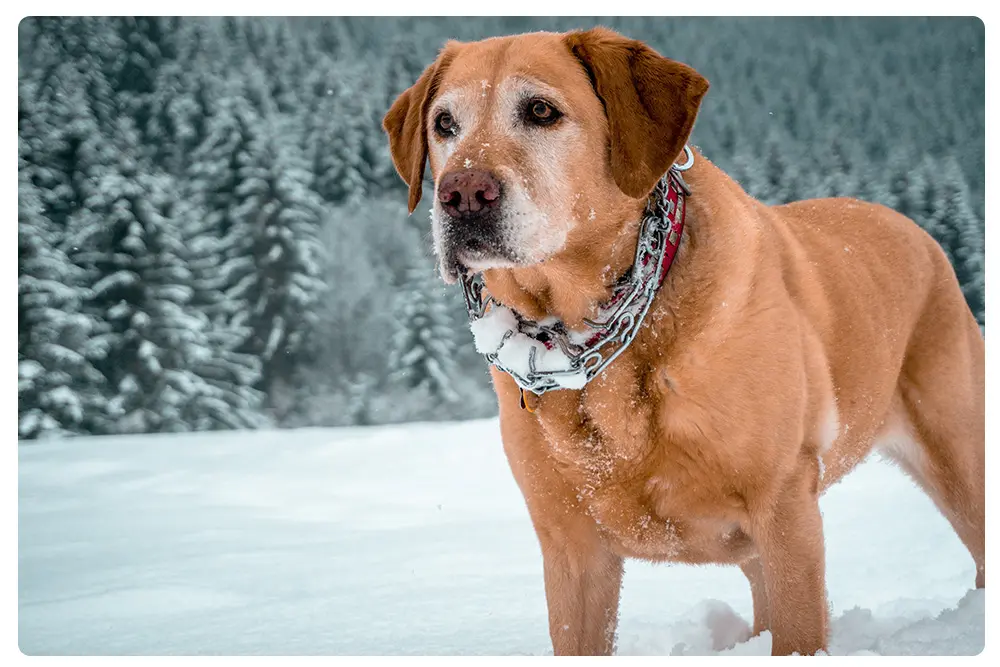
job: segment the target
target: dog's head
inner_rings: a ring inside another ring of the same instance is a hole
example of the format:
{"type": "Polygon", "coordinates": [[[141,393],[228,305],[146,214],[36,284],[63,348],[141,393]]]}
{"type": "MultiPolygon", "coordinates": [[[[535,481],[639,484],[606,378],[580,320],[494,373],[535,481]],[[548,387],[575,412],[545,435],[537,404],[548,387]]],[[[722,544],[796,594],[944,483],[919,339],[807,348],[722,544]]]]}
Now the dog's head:
{"type": "Polygon", "coordinates": [[[434,179],[433,232],[442,275],[447,282],[454,282],[460,271],[523,267],[540,263],[567,249],[574,238],[586,239],[622,206],[621,199],[644,200],[681,151],[692,130],[699,105],[709,86],[706,80],[690,67],[663,57],[644,44],[604,29],[563,34],[537,33],[467,43],[449,42],[413,86],[400,95],[384,118],[394,164],[408,186],[411,214],[420,200],[422,176],[427,159],[434,179]]]}

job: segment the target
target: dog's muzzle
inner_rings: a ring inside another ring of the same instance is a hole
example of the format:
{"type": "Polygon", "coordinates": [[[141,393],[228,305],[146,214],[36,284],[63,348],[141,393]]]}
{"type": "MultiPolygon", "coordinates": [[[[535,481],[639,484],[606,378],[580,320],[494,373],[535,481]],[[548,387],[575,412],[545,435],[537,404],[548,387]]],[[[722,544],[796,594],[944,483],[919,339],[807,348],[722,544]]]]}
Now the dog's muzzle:
{"type": "Polygon", "coordinates": [[[489,171],[465,169],[444,174],[440,180],[437,195],[441,212],[441,241],[442,266],[446,279],[455,280],[468,271],[497,260],[514,261],[503,239],[503,189],[501,181],[489,171]]]}

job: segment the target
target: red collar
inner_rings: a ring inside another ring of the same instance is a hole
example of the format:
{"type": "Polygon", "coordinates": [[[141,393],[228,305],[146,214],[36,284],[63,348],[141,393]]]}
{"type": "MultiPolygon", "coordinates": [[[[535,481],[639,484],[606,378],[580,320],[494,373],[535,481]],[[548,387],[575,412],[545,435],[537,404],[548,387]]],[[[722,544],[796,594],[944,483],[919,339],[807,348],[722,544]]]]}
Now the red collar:
{"type": "MultiPolygon", "coordinates": [[[[633,290],[630,279],[637,266],[645,267],[651,262],[655,262],[660,253],[659,242],[664,244],[663,252],[659,259],[661,266],[659,273],[652,272],[645,274],[645,283],[656,282],[654,292],[663,284],[679,248],[686,215],[686,196],[690,194],[688,187],[679,173],[672,170],[660,181],[650,198],[657,197],[663,208],[664,234],[653,238],[648,246],[642,247],[644,239],[640,237],[640,245],[635,262],[616,287],[610,300],[599,309],[602,314],[612,311],[633,290]]],[[[597,342],[603,332],[598,331],[586,341],[588,346],[597,342]]]]}

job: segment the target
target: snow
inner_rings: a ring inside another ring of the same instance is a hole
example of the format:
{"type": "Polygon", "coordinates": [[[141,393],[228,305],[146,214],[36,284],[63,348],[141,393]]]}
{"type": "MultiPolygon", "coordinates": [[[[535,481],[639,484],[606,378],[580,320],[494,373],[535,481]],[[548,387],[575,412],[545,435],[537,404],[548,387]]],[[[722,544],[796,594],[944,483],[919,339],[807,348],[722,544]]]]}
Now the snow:
{"type": "Polygon", "coordinates": [[[513,311],[506,307],[494,304],[484,316],[470,324],[476,348],[482,354],[497,353],[497,363],[525,378],[529,376],[531,355],[534,350],[534,363],[536,371],[567,371],[566,374],[550,376],[558,386],[568,389],[582,389],[587,381],[585,368],[581,367],[575,372],[570,372],[573,367],[571,359],[558,347],[548,348],[541,342],[518,330],[518,321],[513,311]]]}
{"type": "MultiPolygon", "coordinates": [[[[393,427],[240,432],[37,441],[19,444],[19,647],[26,654],[420,654],[550,654],[540,556],[534,532],[502,451],[496,419],[462,423],[410,424],[393,427]]],[[[975,574],[972,559],[930,502],[899,470],[877,460],[867,462],[823,497],[832,629],[831,654],[977,654],[984,646],[984,592],[971,590],[975,574]]],[[[627,560],[619,630],[619,655],[768,654],[770,635],[747,639],[752,620],[749,587],[737,568],[654,565],[627,560]]]]}
{"type": "Polygon", "coordinates": [[[20,360],[18,365],[19,377],[25,379],[31,380],[39,377],[43,374],[45,369],[38,362],[30,360],[20,360]]]}

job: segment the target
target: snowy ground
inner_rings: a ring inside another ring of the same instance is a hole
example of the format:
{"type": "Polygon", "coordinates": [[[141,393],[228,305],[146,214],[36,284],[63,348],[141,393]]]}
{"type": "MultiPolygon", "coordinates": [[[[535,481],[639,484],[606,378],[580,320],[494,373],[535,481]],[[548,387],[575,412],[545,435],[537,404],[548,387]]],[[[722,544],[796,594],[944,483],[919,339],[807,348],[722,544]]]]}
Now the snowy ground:
{"type": "MultiPolygon", "coordinates": [[[[72,440],[19,446],[19,647],[28,654],[550,654],[539,552],[522,500],[504,461],[495,420],[468,423],[381,428],[72,440]]],[[[970,589],[975,578],[971,558],[929,501],[896,469],[870,461],[824,497],[834,654],[976,654],[984,648],[984,595],[970,589]]],[[[746,641],[751,605],[748,586],[737,568],[652,565],[628,562],[622,598],[619,654],[704,654],[727,649],[737,654],[768,654],[769,636],[746,641]]]]}

